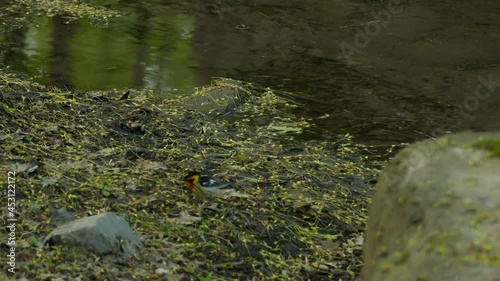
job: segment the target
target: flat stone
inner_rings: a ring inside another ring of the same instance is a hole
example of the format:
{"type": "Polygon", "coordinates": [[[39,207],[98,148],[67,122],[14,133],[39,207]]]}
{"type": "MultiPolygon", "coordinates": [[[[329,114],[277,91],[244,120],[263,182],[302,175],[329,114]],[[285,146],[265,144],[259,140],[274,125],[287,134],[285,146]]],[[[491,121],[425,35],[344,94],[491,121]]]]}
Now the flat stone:
{"type": "Polygon", "coordinates": [[[129,225],[125,219],[113,213],[105,213],[99,215],[87,217],[80,219],[71,221],[56,228],[46,238],[43,244],[54,245],[64,245],[70,247],[83,247],[100,255],[115,253],[119,253],[126,258],[133,256],[142,245],[137,235],[133,233],[129,225]]]}

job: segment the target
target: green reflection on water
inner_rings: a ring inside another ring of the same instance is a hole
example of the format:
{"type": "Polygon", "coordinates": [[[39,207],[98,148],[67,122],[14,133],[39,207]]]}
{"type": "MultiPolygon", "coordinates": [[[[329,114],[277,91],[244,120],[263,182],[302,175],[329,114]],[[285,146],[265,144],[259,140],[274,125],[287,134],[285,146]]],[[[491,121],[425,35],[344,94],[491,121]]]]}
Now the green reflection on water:
{"type": "Polygon", "coordinates": [[[198,57],[192,47],[191,31],[194,30],[194,20],[192,16],[180,13],[166,6],[150,4],[145,7],[120,7],[126,15],[113,20],[104,28],[94,26],[86,20],[77,21],[68,26],[62,23],[61,19],[53,18],[39,18],[36,24],[28,27],[24,35],[24,43],[21,47],[23,58],[19,65],[12,65],[15,69],[35,76],[42,68],[46,75],[39,81],[46,84],[59,85],[58,79],[80,91],[135,87],[145,87],[163,91],[174,89],[188,89],[197,85],[197,77],[192,70],[199,66],[198,57]]]}

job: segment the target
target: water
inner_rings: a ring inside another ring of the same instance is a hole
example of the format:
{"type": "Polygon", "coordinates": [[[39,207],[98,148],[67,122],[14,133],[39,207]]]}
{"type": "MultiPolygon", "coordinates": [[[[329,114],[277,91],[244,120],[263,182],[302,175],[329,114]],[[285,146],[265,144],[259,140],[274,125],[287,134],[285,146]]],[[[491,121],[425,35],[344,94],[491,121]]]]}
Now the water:
{"type": "Polygon", "coordinates": [[[145,87],[162,91],[169,91],[173,89],[186,89],[204,82],[198,80],[193,69],[198,66],[197,55],[191,47],[194,18],[163,5],[156,4],[150,7],[152,12],[137,10],[132,6],[120,6],[124,16],[111,20],[107,27],[100,27],[90,24],[88,20],[80,20],[67,25],[62,18],[38,18],[27,30],[9,42],[17,47],[12,53],[7,53],[7,64],[11,65],[13,70],[20,71],[38,77],[39,81],[45,84],[60,86],[82,91],[132,87],[137,88],[145,87]]]}
{"type": "MultiPolygon", "coordinates": [[[[108,1],[108,6],[119,11],[124,15],[97,26],[84,19],[67,24],[60,18],[40,18],[25,28],[1,34],[3,64],[14,70],[29,74],[45,84],[81,91],[129,88],[150,88],[166,95],[187,93],[191,88],[209,83],[213,77],[227,77],[244,80],[275,89],[301,105],[294,113],[309,119],[315,124],[308,136],[322,137],[350,133],[360,142],[387,147],[393,144],[413,141],[465,129],[490,130],[500,128],[499,95],[492,95],[475,108],[465,106],[479,83],[477,77],[498,73],[498,37],[491,36],[487,25],[469,26],[460,19],[472,13],[469,4],[458,4],[453,1],[430,4],[398,2],[398,11],[384,22],[374,16],[388,11],[394,1],[311,1],[307,2],[255,1],[149,1],[145,4],[134,1],[108,1]],[[378,24],[378,33],[373,32],[363,46],[357,46],[360,52],[347,59],[341,47],[342,42],[356,47],[356,37],[360,31],[366,33],[369,25],[378,24]],[[475,35],[479,27],[489,36],[483,38],[475,35]],[[459,114],[466,107],[468,115],[459,114]],[[448,13],[450,5],[454,7],[453,13],[448,13]]],[[[500,5],[492,1],[480,7],[482,14],[477,20],[494,24],[499,21],[493,15],[500,5]]]]}

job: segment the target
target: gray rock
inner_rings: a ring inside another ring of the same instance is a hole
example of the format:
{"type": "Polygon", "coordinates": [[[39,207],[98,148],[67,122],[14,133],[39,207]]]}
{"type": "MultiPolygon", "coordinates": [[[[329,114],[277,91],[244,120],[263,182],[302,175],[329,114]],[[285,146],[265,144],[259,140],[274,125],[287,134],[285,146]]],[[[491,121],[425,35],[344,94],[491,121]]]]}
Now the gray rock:
{"type": "Polygon", "coordinates": [[[54,229],[45,239],[44,244],[53,245],[65,245],[69,247],[78,246],[88,249],[100,255],[115,253],[121,253],[126,258],[133,256],[136,252],[138,248],[142,246],[138,236],[133,233],[129,225],[125,219],[112,213],[106,213],[71,221],[54,229]]]}
{"type": "Polygon", "coordinates": [[[370,209],[364,250],[365,264],[362,273],[362,281],[429,280],[500,280],[500,132],[490,133],[476,133],[466,132],[444,137],[437,140],[428,140],[411,145],[400,152],[385,168],[381,177],[370,209]]]}
{"type": "Polygon", "coordinates": [[[62,207],[62,208],[55,210],[51,210],[52,214],[51,221],[52,223],[57,225],[58,224],[67,222],[75,220],[76,218],[75,216],[67,211],[66,207],[62,207]]]}

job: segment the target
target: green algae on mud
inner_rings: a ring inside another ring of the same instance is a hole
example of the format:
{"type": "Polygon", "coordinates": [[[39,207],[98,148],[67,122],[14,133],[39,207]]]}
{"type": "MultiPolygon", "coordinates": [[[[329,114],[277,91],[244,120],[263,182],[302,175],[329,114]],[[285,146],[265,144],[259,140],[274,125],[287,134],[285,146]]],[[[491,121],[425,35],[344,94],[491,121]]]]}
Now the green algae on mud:
{"type": "MultiPolygon", "coordinates": [[[[308,121],[293,116],[285,110],[294,105],[267,90],[255,94],[250,90],[244,102],[221,115],[205,114],[186,106],[191,97],[160,99],[151,91],[70,92],[43,86],[2,71],[0,75],[0,113],[3,121],[0,126],[1,151],[0,170],[3,175],[10,169],[16,170],[19,246],[18,267],[28,279],[43,276],[49,278],[66,277],[90,279],[150,279],[165,274],[168,278],[191,279],[270,279],[283,280],[293,278],[324,280],[351,279],[358,275],[362,263],[361,252],[370,186],[367,182],[378,172],[364,166],[358,147],[351,143],[348,137],[336,140],[300,140],[294,131],[276,131],[274,127],[292,127],[307,131],[308,121]],[[145,246],[135,260],[124,261],[112,256],[98,257],[81,249],[41,248],[39,242],[56,226],[51,218],[54,210],[62,207],[79,217],[110,211],[123,215],[143,240],[145,246]],[[205,171],[233,184],[248,197],[205,200],[193,197],[182,185],[181,177],[187,169],[205,171]]],[[[228,80],[220,80],[206,89],[219,85],[233,82],[228,80]]]]}

